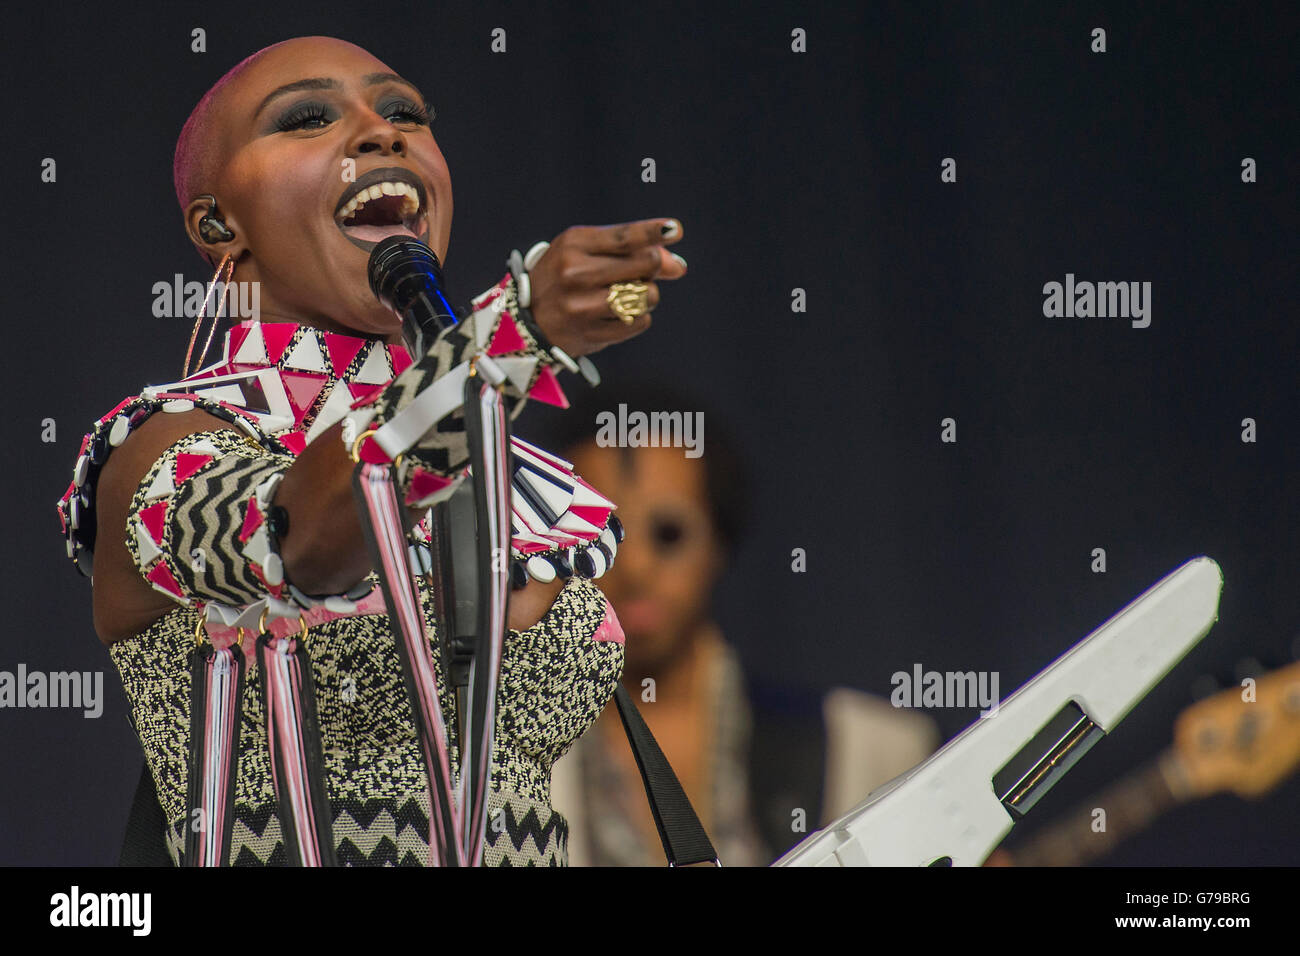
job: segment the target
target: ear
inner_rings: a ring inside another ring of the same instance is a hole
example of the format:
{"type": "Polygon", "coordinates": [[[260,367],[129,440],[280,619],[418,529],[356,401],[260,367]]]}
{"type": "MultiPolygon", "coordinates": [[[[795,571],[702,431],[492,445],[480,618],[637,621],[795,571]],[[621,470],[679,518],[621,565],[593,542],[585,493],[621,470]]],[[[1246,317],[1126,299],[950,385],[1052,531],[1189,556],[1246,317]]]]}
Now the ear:
{"type": "Polygon", "coordinates": [[[184,217],[186,231],[193,244],[214,264],[229,253],[237,262],[247,250],[242,229],[224,207],[218,206],[216,215],[234,235],[231,240],[215,243],[209,243],[204,240],[199,229],[199,221],[212,211],[212,202],[206,198],[196,198],[189,203],[185,210],[184,217]]]}

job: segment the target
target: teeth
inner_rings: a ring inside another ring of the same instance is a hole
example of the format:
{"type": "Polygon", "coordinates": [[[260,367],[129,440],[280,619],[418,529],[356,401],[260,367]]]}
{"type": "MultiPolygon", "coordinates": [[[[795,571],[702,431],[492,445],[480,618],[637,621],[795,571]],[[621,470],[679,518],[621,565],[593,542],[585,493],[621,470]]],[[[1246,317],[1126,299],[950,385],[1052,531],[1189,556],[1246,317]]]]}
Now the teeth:
{"type": "Polygon", "coordinates": [[[419,198],[418,191],[408,183],[387,181],[360,190],[336,215],[337,221],[344,222],[350,218],[371,199],[376,199],[382,196],[401,196],[403,200],[401,210],[402,218],[410,218],[419,211],[419,198]]]}

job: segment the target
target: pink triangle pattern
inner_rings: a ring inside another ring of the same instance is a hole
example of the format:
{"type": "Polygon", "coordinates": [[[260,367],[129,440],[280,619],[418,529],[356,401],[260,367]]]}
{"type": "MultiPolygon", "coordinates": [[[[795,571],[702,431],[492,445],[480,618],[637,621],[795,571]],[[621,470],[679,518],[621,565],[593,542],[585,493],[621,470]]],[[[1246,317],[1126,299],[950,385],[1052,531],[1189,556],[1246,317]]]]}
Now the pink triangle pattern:
{"type": "Polygon", "coordinates": [[[580,476],[572,472],[572,465],[562,469],[570,473],[576,483],[582,486],[591,495],[596,497],[602,503],[608,505],[611,512],[614,508],[614,504],[580,476]]]}
{"type": "Polygon", "coordinates": [[[175,484],[179,485],[204,466],[213,460],[213,456],[205,454],[193,454],[181,452],[177,454],[174,474],[175,478],[175,484]]]}
{"type": "Polygon", "coordinates": [[[371,464],[387,464],[393,460],[372,438],[368,438],[360,444],[358,451],[358,457],[363,462],[371,464]]]}
{"type": "Polygon", "coordinates": [[[610,509],[594,506],[571,505],[567,512],[599,528],[604,528],[610,513],[610,509]]]}
{"type": "Polygon", "coordinates": [[[156,544],[161,546],[168,502],[167,498],[140,510],[138,514],[142,523],[156,544]]]}
{"type": "Polygon", "coordinates": [[[568,409],[570,405],[560,386],[558,381],[552,369],[548,367],[543,367],[529,392],[529,397],[545,403],[568,409]]]}
{"type": "MultiPolygon", "coordinates": [[[[326,390],[341,381],[347,383],[352,409],[373,402],[393,378],[411,366],[413,359],[405,347],[286,323],[260,324],[244,322],[228,330],[224,351],[225,367],[216,366],[192,379],[262,368],[274,369],[289,405],[280,397],[278,409],[293,413],[292,425],[285,416],[270,434],[290,455],[299,456],[308,444],[306,425],[326,390]],[[305,335],[321,346],[322,368],[314,371],[285,367],[288,355],[305,335]],[[264,347],[265,359],[250,363],[233,363],[230,358],[241,351],[255,331],[264,347]],[[390,376],[385,383],[356,381],[358,375],[371,379],[390,376]],[[357,363],[368,367],[362,372],[347,373],[357,363]],[[381,348],[387,349],[388,362],[383,364],[381,348]],[[359,363],[364,354],[375,361],[359,363]]],[[[564,531],[557,527],[511,540],[517,557],[583,546],[608,524],[611,504],[575,474],[567,461],[523,443],[528,453],[572,476],[583,491],[590,489],[583,504],[572,503],[559,523],[568,526],[564,531]]],[[[510,358],[531,352],[525,330],[508,311],[497,308],[497,322],[485,354],[510,358]]],[[[570,407],[553,368],[542,366],[537,368],[528,397],[563,408],[570,407]]],[[[413,474],[406,500],[428,502],[455,481],[418,468],[413,474]]],[[[166,530],[168,500],[163,498],[137,512],[146,532],[159,547],[166,530]]],[[[255,499],[249,499],[238,536],[245,545],[262,540],[267,517],[255,499]]],[[[173,568],[158,560],[147,576],[154,587],[188,604],[173,568]]],[[[213,460],[213,455],[181,451],[172,466],[176,482],[183,482],[213,460]]],[[[193,399],[187,390],[178,392],[158,391],[148,396],[155,403],[131,416],[132,429],[163,402],[173,399],[193,399]]],[[[264,428],[265,405],[255,412],[222,399],[216,403],[250,423],[257,429],[264,428]]],[[[474,302],[478,311],[498,301],[510,281],[508,276],[474,302]]],[[[125,407],[139,397],[124,399],[98,420],[100,431],[111,424],[125,407]]],[[[388,456],[369,441],[360,449],[363,460],[388,462],[388,456]]],[[[65,534],[74,534],[65,508],[60,507],[60,520],[65,534]]],[[[265,585],[264,568],[248,557],[253,571],[265,585]]],[[[92,435],[84,436],[78,456],[87,454],[92,435]]],[[[281,583],[265,589],[278,597],[286,588],[281,583]]],[[[75,480],[68,488],[61,503],[78,492],[75,480]]]]}
{"type": "Polygon", "coordinates": [[[528,346],[518,329],[513,319],[504,315],[488,347],[487,354],[491,356],[528,350],[528,346]]]}
{"type": "Polygon", "coordinates": [[[508,283],[512,282],[512,276],[507,274],[493,287],[471,301],[472,308],[477,311],[487,307],[489,305],[502,294],[508,283]]]}
{"type": "Polygon", "coordinates": [[[550,538],[559,548],[577,547],[583,544],[585,541],[557,529],[550,529],[545,533],[544,537],[550,538]]]}
{"type": "Polygon", "coordinates": [[[262,325],[263,335],[269,361],[274,364],[280,361],[299,326],[293,323],[271,323],[262,325]]]}
{"type": "MultiPolygon", "coordinates": [[[[135,399],[128,397],[120,402],[110,411],[104,416],[100,418],[97,424],[103,425],[115,417],[120,410],[135,399]]],[[[89,444],[90,436],[85,436],[81,452],[84,452],[85,446],[89,444]]]]}
{"type": "Polygon", "coordinates": [[[236,355],[251,330],[251,323],[240,323],[232,328],[229,334],[227,355],[231,357],[236,355]]]}
{"type": "Polygon", "coordinates": [[[421,501],[433,495],[452,484],[452,479],[441,476],[420,467],[414,467],[412,471],[411,484],[406,496],[406,503],[410,504],[421,501]]]}
{"type": "Polygon", "coordinates": [[[323,332],[329,360],[335,376],[342,379],[345,375],[347,368],[365,343],[364,339],[327,332],[323,332]]]}
{"type": "Polygon", "coordinates": [[[296,457],[301,454],[306,445],[306,436],[305,432],[299,431],[291,431],[277,436],[279,441],[296,457]]]}
{"type": "Polygon", "coordinates": [[[591,638],[592,642],[611,642],[624,645],[626,637],[612,605],[606,601],[604,618],[591,638]]]}
{"type": "Polygon", "coordinates": [[[59,500],[57,508],[60,522],[61,532],[65,537],[68,535],[69,527],[69,522],[64,505],[76,491],[75,481],[70,483],[67,489],[59,500]]]}
{"type": "Polygon", "coordinates": [[[362,383],[347,382],[348,388],[354,400],[350,407],[354,409],[369,403],[377,397],[379,393],[383,391],[386,385],[370,385],[362,383]]]}
{"type": "Polygon", "coordinates": [[[258,507],[255,495],[249,499],[244,522],[238,537],[241,542],[245,542],[263,524],[263,516],[261,511],[258,507]]]}
{"type": "Polygon", "coordinates": [[[394,377],[398,376],[403,371],[412,364],[412,359],[408,351],[403,346],[393,345],[387,345],[392,363],[393,373],[394,377]]]}
{"type": "Polygon", "coordinates": [[[283,598],[284,594],[284,582],[276,585],[270,585],[267,581],[264,571],[260,565],[250,560],[248,566],[250,570],[266,589],[268,593],[277,598],[283,598]]]}
{"type": "Polygon", "coordinates": [[[170,569],[163,560],[159,560],[145,576],[155,587],[187,602],[184,598],[181,587],[170,569]]]}
{"type": "Polygon", "coordinates": [[[530,541],[523,541],[515,539],[511,541],[513,549],[525,555],[529,555],[540,552],[545,552],[551,550],[551,545],[540,542],[530,541]]]}
{"type": "Polygon", "coordinates": [[[312,407],[328,380],[327,376],[313,373],[293,372],[281,370],[280,374],[295,416],[295,425],[300,425],[304,417],[312,407]]]}

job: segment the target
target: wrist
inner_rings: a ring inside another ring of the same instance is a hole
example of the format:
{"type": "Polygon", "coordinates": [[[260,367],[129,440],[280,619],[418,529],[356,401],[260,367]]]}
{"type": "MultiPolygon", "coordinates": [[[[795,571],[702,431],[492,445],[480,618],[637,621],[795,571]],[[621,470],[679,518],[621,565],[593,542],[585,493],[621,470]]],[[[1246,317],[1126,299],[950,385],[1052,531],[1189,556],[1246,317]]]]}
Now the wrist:
{"type": "Polygon", "coordinates": [[[566,354],[551,345],[526,308],[521,305],[519,284],[513,273],[507,273],[492,289],[475,299],[471,306],[476,340],[480,348],[477,357],[490,360],[484,367],[490,378],[498,371],[505,378],[503,385],[508,396],[520,400],[530,398],[567,408],[568,401],[560,386],[556,372],[573,364],[566,354]]]}
{"type": "Polygon", "coordinates": [[[522,254],[516,249],[511,252],[507,265],[516,288],[517,312],[519,320],[527,329],[540,349],[556,364],[575,374],[580,374],[592,388],[600,384],[600,376],[594,364],[585,356],[572,357],[568,352],[551,342],[532,313],[532,285],[530,271],[550,247],[548,242],[538,242],[526,254],[522,254]]]}

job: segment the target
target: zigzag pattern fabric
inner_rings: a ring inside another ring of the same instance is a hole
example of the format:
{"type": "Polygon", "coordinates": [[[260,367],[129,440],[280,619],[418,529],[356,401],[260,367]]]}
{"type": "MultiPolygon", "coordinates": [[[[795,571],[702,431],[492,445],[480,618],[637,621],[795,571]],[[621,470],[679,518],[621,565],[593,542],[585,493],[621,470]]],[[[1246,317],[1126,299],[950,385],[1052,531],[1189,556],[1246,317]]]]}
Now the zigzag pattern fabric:
{"type": "Polygon", "coordinates": [[[517,797],[507,799],[493,792],[488,799],[488,823],[484,843],[484,865],[489,867],[558,866],[567,863],[569,828],[566,819],[547,805],[517,797]]]}
{"type": "Polygon", "coordinates": [[[267,592],[279,597],[283,590],[283,570],[264,519],[272,490],[294,459],[289,455],[272,454],[235,431],[210,431],[189,435],[168,447],[146,474],[133,499],[128,513],[126,545],[141,574],[157,590],[184,604],[196,599],[238,606],[259,601],[267,592]]]}
{"type": "MultiPolygon", "coordinates": [[[[399,805],[387,798],[343,802],[336,806],[333,827],[337,844],[336,859],[341,866],[421,867],[426,865],[428,824],[427,801],[412,795],[399,805]]],[[[489,796],[489,826],[485,837],[484,865],[492,867],[555,867],[566,865],[569,829],[566,818],[549,807],[514,795],[508,797],[494,793],[489,796]]],[[[277,815],[268,807],[236,817],[232,838],[237,849],[230,862],[234,866],[283,866],[289,863],[277,815]]],[[[169,830],[167,843],[174,856],[185,835],[181,824],[174,824],[169,830]]]]}
{"type": "MultiPolygon", "coordinates": [[[[508,632],[502,665],[501,708],[497,718],[485,859],[488,865],[566,865],[567,829],[550,809],[550,766],[596,720],[621,672],[624,646],[601,593],[592,581],[573,576],[548,614],[532,629],[508,632]],[[498,807],[508,805],[516,839],[503,842],[493,824],[498,807]],[[515,825],[525,821],[531,806],[542,825],[528,843],[515,825]],[[569,664],[548,660],[555,654],[572,654],[569,664]]],[[[428,786],[391,629],[385,615],[339,617],[312,627],[309,642],[337,859],[343,865],[428,865],[428,786]]],[[[185,674],[193,643],[195,610],[178,607],[136,637],[110,645],[109,653],[119,673],[169,827],[169,850],[178,863],[184,848],[189,751],[190,683],[185,674]]],[[[280,830],[268,748],[261,673],[250,667],[243,685],[242,716],[229,862],[235,865],[289,865],[280,830]]],[[[417,578],[431,652],[437,650],[432,592],[417,578]]],[[[449,725],[455,720],[454,702],[441,671],[441,654],[430,653],[437,672],[444,716],[449,725]]],[[[243,643],[251,663],[253,640],[243,643]]],[[[460,759],[452,743],[453,765],[460,759]]]]}

